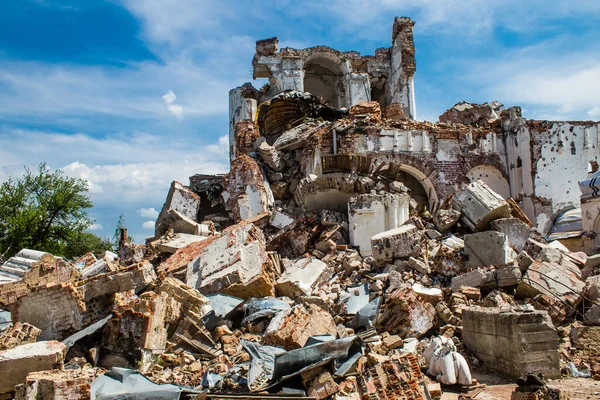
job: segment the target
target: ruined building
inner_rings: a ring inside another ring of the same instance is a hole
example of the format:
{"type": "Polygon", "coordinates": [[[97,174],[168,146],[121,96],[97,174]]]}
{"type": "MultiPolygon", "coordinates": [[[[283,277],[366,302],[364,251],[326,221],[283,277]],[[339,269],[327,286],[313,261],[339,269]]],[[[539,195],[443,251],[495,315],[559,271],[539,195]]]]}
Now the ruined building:
{"type": "MultiPolygon", "coordinates": [[[[520,107],[505,108],[497,102],[481,105],[459,103],[441,115],[439,123],[416,121],[414,79],[416,69],[413,33],[414,22],[407,18],[396,18],[392,28],[392,47],[376,49],[373,56],[364,56],[356,52],[341,52],[322,45],[304,49],[278,48],[278,38],[258,41],[252,62],[255,78],[269,78],[269,83],[259,91],[247,84],[230,91],[230,155],[234,166],[240,156],[256,150],[265,176],[264,187],[275,184],[277,194],[290,193],[298,206],[310,209],[323,208],[344,211],[350,195],[369,192],[373,187],[359,183],[374,176],[403,182],[411,191],[411,195],[433,213],[447,196],[457,191],[462,184],[481,179],[503,197],[514,199],[543,234],[548,234],[556,217],[563,211],[579,206],[579,181],[597,167],[600,139],[598,122],[578,121],[559,122],[522,119],[520,107]],[[258,129],[248,130],[237,124],[244,120],[256,122],[258,129]],[[299,161],[300,168],[289,171],[290,155],[299,161]],[[361,120],[347,121],[346,116],[365,113],[361,120]],[[314,109],[317,103],[307,92],[320,99],[321,110],[314,109]],[[359,103],[370,101],[369,109],[360,109],[359,103]],[[283,173],[284,179],[274,181],[278,171],[283,173]],[[308,121],[302,117],[311,116],[314,120],[308,121]]],[[[248,205],[259,211],[272,206],[262,200],[264,207],[248,205]]]]}

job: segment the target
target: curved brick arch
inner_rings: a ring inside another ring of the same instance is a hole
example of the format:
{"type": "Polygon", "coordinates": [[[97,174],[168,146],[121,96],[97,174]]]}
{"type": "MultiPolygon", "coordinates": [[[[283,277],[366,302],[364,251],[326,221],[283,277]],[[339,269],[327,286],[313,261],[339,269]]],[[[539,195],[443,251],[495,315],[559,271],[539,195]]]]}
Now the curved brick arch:
{"type": "MultiPolygon", "coordinates": [[[[426,192],[430,211],[435,211],[446,192],[441,184],[441,178],[434,162],[423,156],[417,156],[410,154],[395,154],[391,155],[380,155],[376,157],[365,155],[331,155],[321,157],[322,176],[331,176],[337,174],[344,176],[366,177],[379,175],[394,180],[399,171],[406,172],[418,180],[426,192]]],[[[314,186],[321,184],[309,183],[310,179],[305,177],[298,186],[295,192],[296,203],[304,207],[306,193],[314,193],[314,186]]],[[[346,186],[342,186],[349,190],[353,190],[346,186]]],[[[356,190],[355,193],[365,193],[356,190]]],[[[318,181],[318,177],[312,181],[318,181]]]]}
{"type": "Polygon", "coordinates": [[[508,181],[509,177],[508,172],[504,164],[502,163],[498,154],[494,154],[490,155],[474,155],[464,158],[461,164],[461,175],[466,177],[467,173],[477,166],[488,166],[493,167],[500,171],[503,177],[508,181]]]}
{"type": "Polygon", "coordinates": [[[509,177],[504,165],[497,154],[492,155],[484,155],[469,157],[461,166],[461,180],[467,183],[478,179],[482,180],[505,199],[511,197],[509,177]]]}

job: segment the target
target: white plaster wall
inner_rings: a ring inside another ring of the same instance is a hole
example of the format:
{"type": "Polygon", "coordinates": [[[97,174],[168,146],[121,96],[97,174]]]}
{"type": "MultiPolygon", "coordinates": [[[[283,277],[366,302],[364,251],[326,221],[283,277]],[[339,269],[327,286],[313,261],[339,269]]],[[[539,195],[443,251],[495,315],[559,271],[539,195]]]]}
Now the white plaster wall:
{"type": "Polygon", "coordinates": [[[466,176],[472,183],[480,179],[486,183],[493,190],[505,199],[510,198],[510,187],[508,182],[497,168],[487,165],[480,165],[470,170],[466,176]]]}
{"type": "MultiPolygon", "coordinates": [[[[536,164],[537,171],[534,182],[536,196],[550,199],[552,203],[552,213],[556,214],[568,207],[579,207],[580,197],[578,182],[587,176],[588,164],[590,160],[598,162],[599,157],[598,150],[598,125],[594,126],[589,130],[588,135],[593,145],[584,149],[584,127],[572,125],[568,123],[555,123],[549,133],[549,141],[542,145],[541,157],[536,164]],[[559,141],[563,142],[563,146],[559,146],[559,141]],[[573,147],[575,154],[571,154],[573,147]]],[[[552,214],[546,217],[552,220],[552,214]]]]}
{"type": "Polygon", "coordinates": [[[366,73],[351,73],[348,75],[349,79],[348,85],[350,90],[350,103],[348,106],[352,106],[362,102],[371,100],[371,91],[369,75],[366,73]]]}
{"type": "Polygon", "coordinates": [[[378,137],[367,136],[363,136],[355,140],[354,145],[354,149],[355,153],[360,154],[371,152],[392,152],[396,151],[401,152],[426,152],[431,150],[424,148],[423,144],[429,145],[429,140],[426,132],[420,131],[406,131],[391,129],[382,129],[378,137]],[[424,134],[426,138],[423,139],[424,134]]]}
{"type": "Polygon", "coordinates": [[[394,195],[387,195],[382,201],[376,200],[369,202],[368,206],[361,203],[355,203],[351,202],[348,204],[349,234],[350,244],[359,247],[359,251],[363,257],[372,255],[370,238],[375,235],[382,232],[399,227],[409,219],[409,201],[408,196],[394,195]]]}

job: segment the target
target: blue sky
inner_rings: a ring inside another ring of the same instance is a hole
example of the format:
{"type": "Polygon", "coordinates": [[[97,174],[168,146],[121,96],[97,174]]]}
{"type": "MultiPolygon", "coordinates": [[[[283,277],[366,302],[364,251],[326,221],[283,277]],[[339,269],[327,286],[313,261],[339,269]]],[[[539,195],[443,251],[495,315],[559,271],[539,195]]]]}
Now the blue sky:
{"type": "MultiPolygon", "coordinates": [[[[600,119],[600,2],[577,0],[565,1],[406,0],[255,1],[153,0],[13,0],[0,2],[0,181],[21,173],[24,165],[34,166],[45,160],[52,168],[61,168],[69,175],[89,179],[91,196],[97,206],[90,213],[96,220],[95,233],[110,237],[121,213],[125,215],[129,230],[138,243],[152,233],[153,220],[162,206],[171,180],[187,183],[187,177],[195,173],[227,172],[228,90],[252,80],[251,63],[256,40],[278,35],[281,47],[306,47],[323,44],[342,50],[354,50],[371,55],[376,48],[390,46],[393,16],[409,16],[414,19],[417,66],[416,80],[417,118],[435,121],[442,112],[460,100],[479,102],[498,100],[509,106],[522,105],[525,117],[539,119],[600,119]]],[[[263,81],[253,82],[259,88],[263,81]]]]}

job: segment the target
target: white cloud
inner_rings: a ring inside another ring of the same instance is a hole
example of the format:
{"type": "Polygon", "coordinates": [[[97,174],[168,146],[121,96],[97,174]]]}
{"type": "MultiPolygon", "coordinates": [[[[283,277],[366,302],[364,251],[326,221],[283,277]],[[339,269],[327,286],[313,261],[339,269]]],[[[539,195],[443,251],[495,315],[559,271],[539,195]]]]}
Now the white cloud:
{"type": "Polygon", "coordinates": [[[98,223],[94,223],[87,229],[92,231],[101,230],[103,229],[103,227],[102,225],[98,223]]]}
{"type": "Polygon", "coordinates": [[[154,230],[155,226],[155,221],[149,220],[147,221],[145,221],[142,225],[143,229],[150,230],[154,230]]]}
{"type": "Polygon", "coordinates": [[[160,213],[153,207],[149,208],[140,208],[138,211],[141,217],[142,216],[143,217],[156,219],[160,213]]]}
{"type": "Polygon", "coordinates": [[[176,100],[176,96],[174,92],[170,89],[168,92],[161,97],[165,103],[166,106],[168,111],[175,116],[179,118],[182,118],[184,109],[181,105],[175,104],[174,104],[176,100]]]}
{"type": "Polygon", "coordinates": [[[600,106],[596,106],[587,111],[587,115],[594,118],[600,117],[600,106]]]}
{"type": "Polygon", "coordinates": [[[218,142],[217,144],[212,144],[207,146],[207,150],[212,153],[215,154],[223,156],[227,156],[229,153],[229,138],[228,134],[223,136],[219,137],[218,142]]]}

